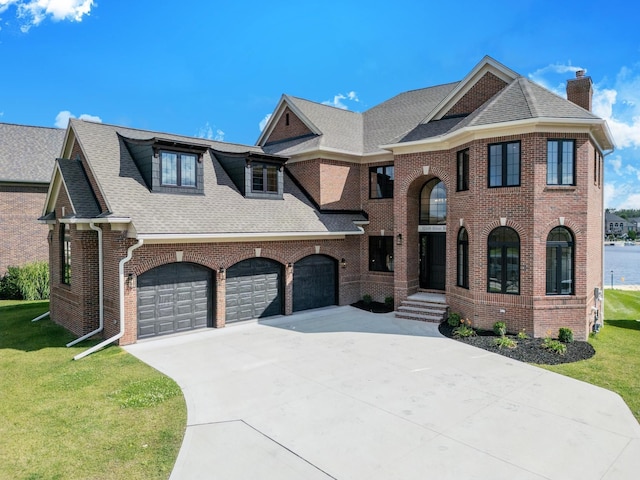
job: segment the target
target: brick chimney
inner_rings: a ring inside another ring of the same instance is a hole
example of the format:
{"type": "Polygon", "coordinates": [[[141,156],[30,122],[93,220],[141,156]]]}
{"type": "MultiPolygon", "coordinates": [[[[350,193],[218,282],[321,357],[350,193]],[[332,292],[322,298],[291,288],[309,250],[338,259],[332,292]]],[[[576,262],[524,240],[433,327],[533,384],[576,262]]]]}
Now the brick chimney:
{"type": "Polygon", "coordinates": [[[585,75],[585,70],[578,70],[576,73],[576,78],[568,80],[566,89],[567,93],[567,99],[579,106],[591,112],[593,91],[591,77],[585,75]]]}

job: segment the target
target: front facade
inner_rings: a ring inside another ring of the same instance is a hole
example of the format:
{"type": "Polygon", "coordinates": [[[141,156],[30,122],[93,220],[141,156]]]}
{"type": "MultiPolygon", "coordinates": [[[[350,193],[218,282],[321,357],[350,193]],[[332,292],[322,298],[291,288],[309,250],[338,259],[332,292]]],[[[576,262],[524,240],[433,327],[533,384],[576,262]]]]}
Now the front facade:
{"type": "Polygon", "coordinates": [[[392,296],[397,307],[421,291],[441,293],[449,307],[482,329],[502,319],[511,331],[543,336],[569,326],[577,338],[585,338],[601,312],[603,205],[602,157],[614,148],[606,123],[590,113],[591,81],[581,73],[568,83],[568,101],[532,83],[487,56],[462,81],[404,93],[360,114],[284,95],[255,146],[241,146],[72,120],[61,159],[57,161],[42,220],[50,225],[51,317],[81,337],[94,334],[125,344],[148,337],[327,306],[351,304],[368,294],[380,302],[392,296]]]}

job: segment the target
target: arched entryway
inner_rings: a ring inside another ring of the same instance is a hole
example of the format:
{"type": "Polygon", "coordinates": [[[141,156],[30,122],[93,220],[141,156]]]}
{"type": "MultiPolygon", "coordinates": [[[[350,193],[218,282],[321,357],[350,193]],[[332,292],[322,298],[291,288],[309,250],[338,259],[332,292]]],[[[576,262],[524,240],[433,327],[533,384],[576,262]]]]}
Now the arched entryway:
{"type": "Polygon", "coordinates": [[[445,184],[438,178],[432,178],[424,184],[420,193],[419,230],[420,266],[419,279],[421,288],[435,290],[445,290],[446,280],[446,229],[447,207],[447,196],[445,184]]]}

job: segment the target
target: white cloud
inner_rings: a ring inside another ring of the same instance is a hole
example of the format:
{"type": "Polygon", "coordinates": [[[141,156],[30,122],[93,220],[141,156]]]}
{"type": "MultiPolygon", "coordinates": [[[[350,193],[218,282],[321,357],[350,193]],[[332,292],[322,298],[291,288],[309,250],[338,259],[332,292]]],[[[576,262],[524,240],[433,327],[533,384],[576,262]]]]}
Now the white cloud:
{"type": "Polygon", "coordinates": [[[338,94],[333,97],[333,100],[327,100],[322,102],[322,104],[331,106],[342,109],[347,110],[350,108],[344,103],[343,104],[343,100],[348,100],[354,102],[359,102],[359,99],[355,91],[350,91],[345,95],[341,93],[338,94]]]}
{"type": "Polygon", "coordinates": [[[209,140],[224,141],[224,137],[225,133],[220,129],[214,126],[211,126],[209,122],[206,122],[204,126],[200,128],[196,136],[200,138],[205,138],[209,140]]]}
{"type": "Polygon", "coordinates": [[[259,122],[259,128],[261,132],[263,131],[266,126],[272,115],[273,114],[269,113],[259,122]]]}
{"type": "Polygon", "coordinates": [[[80,22],[84,16],[90,15],[91,8],[98,5],[92,0],[0,0],[0,13],[7,11],[9,7],[14,6],[16,10],[16,16],[21,23],[20,30],[25,33],[32,27],[38,25],[49,16],[54,21],[62,21],[66,20],[80,22]]]}
{"type": "MultiPolygon", "coordinates": [[[[69,111],[60,111],[57,115],[54,124],[55,127],[60,128],[66,128],[70,118],[77,118],[69,111]]],[[[82,120],[98,123],[102,123],[102,119],[100,117],[88,114],[81,114],[78,118],[82,120]]]]}

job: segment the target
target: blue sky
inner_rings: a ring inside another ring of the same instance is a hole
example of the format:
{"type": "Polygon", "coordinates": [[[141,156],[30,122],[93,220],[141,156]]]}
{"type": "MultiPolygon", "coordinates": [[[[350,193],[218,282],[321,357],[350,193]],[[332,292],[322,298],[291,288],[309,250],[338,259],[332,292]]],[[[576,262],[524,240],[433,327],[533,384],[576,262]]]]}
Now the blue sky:
{"type": "Polygon", "coordinates": [[[566,79],[574,78],[576,69],[585,69],[594,82],[594,112],[607,120],[618,148],[605,159],[605,206],[612,208],[640,208],[640,37],[637,33],[640,4],[613,0],[606,3],[591,1],[474,1],[438,2],[426,0],[364,1],[256,1],[186,0],[179,2],[148,0],[0,0],[0,122],[44,126],[65,126],[70,116],[128,126],[254,145],[259,136],[260,126],[284,93],[361,112],[401,92],[460,80],[486,55],[564,96],[566,79]]]}

